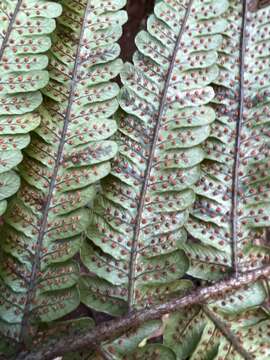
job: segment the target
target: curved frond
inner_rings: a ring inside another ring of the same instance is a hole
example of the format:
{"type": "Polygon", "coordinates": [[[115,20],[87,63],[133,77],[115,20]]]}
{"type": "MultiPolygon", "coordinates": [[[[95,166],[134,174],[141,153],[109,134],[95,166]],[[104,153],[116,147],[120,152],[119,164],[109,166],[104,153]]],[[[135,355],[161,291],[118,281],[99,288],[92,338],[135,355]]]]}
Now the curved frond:
{"type": "Polygon", "coordinates": [[[89,270],[102,279],[97,280],[88,275],[82,279],[83,294],[82,301],[92,307],[114,314],[118,314],[134,307],[143,307],[179,293],[186,284],[178,280],[187,272],[188,262],[182,250],[177,249],[187,239],[184,227],[195,198],[192,186],[200,177],[200,164],[205,155],[201,145],[207,138],[210,132],[210,124],[215,120],[215,113],[207,104],[214,98],[214,91],[209,85],[218,75],[216,50],[222,39],[220,35],[226,28],[226,22],[221,17],[227,6],[226,1],[200,1],[165,0],[157,3],[153,15],[149,18],[147,30],[139,33],[136,39],[138,50],[135,54],[133,64],[126,64],[121,74],[124,85],[120,98],[120,105],[125,112],[119,115],[119,130],[115,138],[119,145],[119,153],[115,160],[110,177],[103,181],[101,193],[97,198],[91,218],[91,223],[87,231],[89,240],[84,243],[81,253],[82,260],[89,270]],[[104,292],[109,295],[111,307],[103,299],[104,292]]]}
{"type": "Polygon", "coordinates": [[[118,74],[121,67],[121,61],[117,59],[120,51],[116,42],[122,34],[121,26],[126,20],[126,13],[120,10],[125,4],[124,0],[112,1],[84,1],[62,0],[63,14],[58,20],[57,30],[54,34],[49,66],[50,82],[43,92],[45,98],[44,103],[40,108],[41,124],[35,132],[32,143],[25,152],[25,159],[19,168],[24,182],[18,194],[11,204],[5,216],[6,226],[1,241],[2,257],[1,262],[2,272],[0,313],[1,317],[1,331],[7,336],[21,340],[27,340],[28,334],[32,332],[40,322],[48,322],[61,317],[76,308],[79,303],[79,293],[76,285],[78,276],[78,264],[72,259],[79,250],[81,235],[88,223],[88,215],[85,207],[92,199],[95,192],[95,183],[110,172],[110,160],[117,152],[117,145],[109,139],[116,129],[116,122],[109,119],[117,109],[118,85],[109,81],[118,74]]]}
{"type": "Polygon", "coordinates": [[[249,11],[246,1],[230,1],[230,7],[225,16],[229,24],[224,34],[224,40],[219,52],[219,64],[220,72],[215,84],[216,96],[213,102],[217,115],[217,120],[212,126],[211,135],[205,146],[208,160],[204,162],[202,177],[196,185],[196,191],[198,198],[194,210],[186,227],[192,238],[184,247],[186,253],[191,261],[190,274],[198,278],[213,280],[223,277],[226,272],[232,272],[236,273],[261,266],[268,262],[270,253],[266,241],[266,227],[270,225],[269,208],[270,203],[269,180],[269,157],[270,153],[269,128],[269,40],[264,28],[269,24],[270,8],[261,9],[256,13],[249,11]]]}
{"type": "Polygon", "coordinates": [[[0,216],[6,211],[7,199],[18,190],[20,183],[19,176],[14,172],[14,168],[22,161],[22,151],[29,143],[30,139],[29,132],[36,128],[40,121],[39,115],[35,111],[42,101],[42,97],[39,90],[45,86],[49,79],[46,69],[48,61],[47,57],[44,53],[50,48],[51,43],[49,35],[55,28],[55,18],[61,14],[61,6],[53,2],[36,0],[29,1],[23,0],[5,0],[0,2],[0,128],[0,216]]]}

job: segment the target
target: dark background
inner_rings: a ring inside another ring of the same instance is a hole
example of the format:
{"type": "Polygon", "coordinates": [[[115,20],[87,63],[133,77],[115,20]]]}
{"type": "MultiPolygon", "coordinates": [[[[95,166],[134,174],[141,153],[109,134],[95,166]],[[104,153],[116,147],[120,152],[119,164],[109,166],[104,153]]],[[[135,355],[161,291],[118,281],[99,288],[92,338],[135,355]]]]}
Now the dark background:
{"type": "Polygon", "coordinates": [[[138,32],[146,27],[146,21],[148,16],[153,10],[155,0],[128,0],[126,9],[128,13],[129,19],[125,25],[123,31],[123,36],[121,39],[120,43],[122,50],[122,59],[125,61],[131,61],[133,53],[136,49],[135,43],[134,39],[138,32]]]}

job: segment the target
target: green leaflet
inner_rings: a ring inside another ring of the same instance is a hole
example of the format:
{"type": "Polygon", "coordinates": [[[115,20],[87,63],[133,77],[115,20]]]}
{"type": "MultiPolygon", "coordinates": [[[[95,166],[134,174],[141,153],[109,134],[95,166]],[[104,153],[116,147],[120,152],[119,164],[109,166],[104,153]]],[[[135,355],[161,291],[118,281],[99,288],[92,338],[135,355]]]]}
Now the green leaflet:
{"type": "Polygon", "coordinates": [[[46,69],[48,61],[47,56],[43,54],[48,50],[51,44],[49,35],[55,28],[55,18],[61,14],[61,6],[55,3],[41,0],[33,0],[29,1],[23,0],[7,0],[0,3],[0,77],[0,216],[4,213],[7,204],[6,200],[18,190],[20,183],[19,175],[12,171],[22,160],[21,150],[27,146],[30,140],[29,132],[36,128],[40,121],[40,117],[35,111],[42,101],[42,97],[39,90],[45,86],[49,79],[46,69]]]}
{"type": "MultiPolygon", "coordinates": [[[[147,344],[147,340],[157,335],[162,330],[162,322],[158,320],[152,320],[154,321],[149,321],[141,325],[138,329],[134,329],[130,331],[113,341],[99,344],[99,351],[92,351],[94,354],[89,353],[89,350],[85,349],[72,353],[68,353],[64,355],[63,360],[102,360],[104,357],[112,360],[143,360],[147,359],[158,360],[177,360],[172,350],[161,344],[147,344]]],[[[78,320],[59,323],[54,324],[54,327],[51,332],[50,336],[55,336],[57,333],[57,329],[62,325],[66,332],[64,333],[73,331],[75,333],[79,330],[87,330],[87,328],[91,328],[91,319],[83,318],[78,320]]]]}
{"type": "Polygon", "coordinates": [[[110,172],[110,159],[116,154],[117,144],[109,139],[116,130],[116,122],[109,119],[117,109],[118,86],[110,80],[117,76],[123,64],[118,58],[120,50],[116,42],[122,34],[122,26],[126,19],[126,13],[120,9],[126,4],[124,0],[112,1],[84,1],[62,0],[63,13],[58,20],[57,29],[53,35],[49,67],[50,83],[43,89],[44,101],[38,112],[42,122],[33,135],[33,140],[25,151],[25,158],[19,168],[23,181],[20,191],[11,203],[5,217],[6,224],[1,236],[1,275],[0,330],[5,336],[28,343],[40,323],[53,321],[67,314],[77,307],[80,301],[77,283],[79,271],[78,264],[72,258],[77,254],[80,247],[81,237],[89,222],[88,211],[84,208],[95,196],[95,183],[110,172]]]}
{"type": "MultiPolygon", "coordinates": [[[[151,320],[153,321],[148,321],[136,329],[129,331],[115,340],[114,341],[101,344],[101,348],[104,354],[106,354],[110,359],[115,360],[143,360],[147,359],[154,360],[176,360],[175,356],[172,350],[160,344],[147,344],[147,340],[157,336],[162,330],[162,322],[159,320],[151,320]]],[[[97,352],[89,359],[94,360],[99,359],[97,352]]],[[[63,360],[77,360],[74,356],[69,358],[63,360]]]]}
{"type": "MultiPolygon", "coordinates": [[[[123,351],[121,355],[118,355],[120,354],[114,355],[115,354],[110,355],[112,359],[117,360],[172,360],[176,360],[176,357],[173,351],[167,347],[161,344],[150,344],[143,347],[139,348],[138,348],[132,352],[130,351],[124,355],[123,351]]],[[[96,359],[96,357],[92,357],[94,358],[89,358],[92,360],[96,359]]]]}
{"type": "Polygon", "coordinates": [[[269,80],[268,76],[269,68],[269,36],[264,32],[269,23],[270,8],[266,8],[254,13],[247,10],[245,24],[243,20],[245,2],[232,1],[225,17],[228,21],[228,26],[224,34],[224,40],[219,52],[219,75],[215,83],[216,96],[212,105],[216,109],[217,119],[211,126],[211,135],[205,146],[207,158],[202,167],[202,178],[195,184],[195,190],[198,196],[194,209],[186,228],[190,235],[189,240],[183,247],[190,260],[191,264],[189,271],[190,275],[207,280],[217,280],[232,270],[237,272],[262,266],[269,261],[269,247],[265,241],[265,230],[269,224],[269,153],[269,80]],[[244,36],[245,49],[241,47],[241,36],[244,36]],[[244,64],[240,70],[241,60],[244,64]]]}
{"type": "Polygon", "coordinates": [[[222,39],[220,33],[225,30],[226,21],[222,20],[222,15],[227,7],[227,2],[201,1],[158,1],[153,14],[148,21],[147,30],[139,33],[136,39],[138,50],[134,55],[133,64],[126,63],[120,77],[124,85],[120,95],[120,104],[123,110],[118,117],[119,130],[115,137],[119,145],[119,152],[114,162],[111,175],[102,182],[102,189],[94,204],[91,216],[91,223],[87,231],[89,241],[84,242],[81,251],[82,261],[91,272],[96,274],[99,280],[87,275],[81,280],[82,300],[87,306],[116,315],[125,312],[127,308],[140,308],[183,293],[187,288],[187,281],[178,280],[186,273],[189,264],[182,250],[177,249],[187,240],[184,225],[187,221],[190,209],[195,201],[194,192],[191,188],[200,176],[200,164],[205,156],[201,144],[209,137],[210,125],[215,119],[215,112],[207,105],[214,98],[214,90],[208,85],[218,76],[217,57],[216,50],[222,39]],[[195,11],[198,17],[192,16],[195,11]],[[109,297],[108,304],[104,299],[109,297]]]}
{"type": "Polygon", "coordinates": [[[160,320],[153,320],[142,324],[139,328],[129,331],[125,334],[112,342],[103,345],[102,348],[103,350],[113,357],[114,360],[121,360],[132,358],[132,354],[138,351],[148,339],[154,336],[162,328],[162,324],[160,320]]]}
{"type": "Polygon", "coordinates": [[[164,334],[164,344],[172,349],[175,353],[178,360],[217,360],[222,359],[235,360],[268,359],[270,355],[270,350],[268,334],[270,324],[269,317],[259,307],[266,298],[266,293],[261,284],[258,283],[253,285],[247,290],[243,289],[232,294],[217,302],[213,301],[205,307],[198,307],[194,306],[187,311],[178,312],[170,315],[166,323],[164,334]]]}

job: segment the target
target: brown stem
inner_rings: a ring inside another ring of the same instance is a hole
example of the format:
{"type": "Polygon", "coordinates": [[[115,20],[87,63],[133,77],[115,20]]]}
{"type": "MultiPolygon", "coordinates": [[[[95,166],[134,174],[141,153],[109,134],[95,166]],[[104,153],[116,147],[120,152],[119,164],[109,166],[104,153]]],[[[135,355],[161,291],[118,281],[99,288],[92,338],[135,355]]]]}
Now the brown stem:
{"type": "Polygon", "coordinates": [[[6,48],[10,39],[11,32],[12,32],[15,21],[18,14],[20,10],[22,4],[22,0],[18,0],[15,8],[13,14],[9,14],[9,24],[7,29],[5,33],[4,34],[4,38],[2,41],[2,43],[0,49],[0,60],[2,63],[2,59],[6,48]]]}
{"type": "Polygon", "coordinates": [[[105,341],[112,340],[147,321],[160,318],[167,313],[174,312],[188,306],[200,303],[202,304],[211,299],[222,298],[226,293],[235,291],[246,285],[256,282],[258,280],[266,278],[270,276],[270,265],[265,267],[247,272],[236,277],[232,277],[226,280],[221,281],[211,286],[200,288],[181,298],[169,301],[169,302],[139,311],[137,311],[123,317],[109,321],[97,326],[93,330],[86,332],[82,332],[75,336],[66,336],[57,341],[53,340],[42,346],[38,347],[33,351],[28,353],[22,353],[17,356],[15,360],[49,360],[67,353],[77,351],[86,348],[90,351],[96,347],[96,344],[105,341]]]}
{"type": "Polygon", "coordinates": [[[241,139],[243,122],[244,108],[244,97],[245,93],[244,82],[245,58],[246,52],[246,34],[247,12],[247,0],[242,0],[243,8],[242,23],[241,30],[240,53],[240,85],[239,108],[239,112],[236,131],[235,154],[234,164],[233,169],[233,183],[232,206],[232,211],[231,215],[232,223],[232,243],[233,269],[236,276],[238,275],[238,250],[239,218],[239,202],[240,178],[239,171],[240,159],[241,139]]]}
{"type": "Polygon", "coordinates": [[[25,338],[27,337],[30,319],[31,309],[31,305],[35,296],[38,276],[41,265],[41,253],[44,237],[46,233],[48,225],[48,219],[54,191],[56,187],[58,173],[60,168],[69,124],[70,123],[72,108],[75,96],[78,78],[78,72],[80,65],[81,58],[79,57],[80,53],[86,26],[87,24],[87,17],[90,11],[90,1],[88,1],[85,9],[75,57],[75,61],[72,73],[72,77],[70,91],[61,134],[59,146],[57,152],[57,156],[51,178],[47,196],[42,215],[41,223],[38,232],[36,246],[36,251],[34,255],[30,279],[30,284],[27,292],[24,313],[22,321],[20,337],[21,342],[24,342],[25,338]]]}
{"type": "Polygon", "coordinates": [[[235,350],[239,353],[244,360],[253,360],[253,359],[252,355],[247,352],[243,347],[241,344],[241,340],[233,333],[227,325],[226,323],[225,323],[221,320],[211,311],[206,307],[203,307],[203,309],[204,313],[208,316],[215,325],[224,336],[232,345],[235,350]]]}
{"type": "Polygon", "coordinates": [[[113,360],[111,356],[104,350],[100,347],[102,346],[97,346],[97,352],[101,357],[104,360],[113,360]]]}

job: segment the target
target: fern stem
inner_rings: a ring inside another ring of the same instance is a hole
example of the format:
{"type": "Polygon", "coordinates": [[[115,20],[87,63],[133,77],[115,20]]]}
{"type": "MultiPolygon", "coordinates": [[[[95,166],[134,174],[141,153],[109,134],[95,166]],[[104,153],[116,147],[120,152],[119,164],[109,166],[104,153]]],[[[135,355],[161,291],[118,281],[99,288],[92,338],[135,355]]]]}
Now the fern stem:
{"type": "Polygon", "coordinates": [[[9,22],[8,28],[6,32],[5,36],[1,45],[0,52],[0,63],[2,60],[2,58],[6,47],[9,40],[10,35],[12,31],[15,20],[18,13],[22,4],[22,0],[18,0],[15,8],[11,18],[9,22]]]}
{"type": "Polygon", "coordinates": [[[211,311],[205,306],[202,307],[203,312],[207,315],[223,335],[233,346],[241,356],[243,359],[248,360],[253,360],[253,358],[242,346],[240,342],[240,339],[236,337],[236,336],[228,327],[225,323],[221,320],[211,311]]]}
{"type": "Polygon", "coordinates": [[[221,299],[226,294],[240,289],[244,286],[254,283],[270,276],[270,265],[262,268],[246,272],[237,277],[233,276],[229,279],[218,282],[211,286],[200,288],[181,298],[172,300],[169,302],[129,314],[123,317],[103,323],[97,326],[92,330],[84,333],[82,332],[76,335],[62,337],[61,340],[52,340],[44,345],[36,348],[34,351],[28,353],[22,352],[15,360],[49,360],[55,357],[74,351],[78,351],[86,347],[88,350],[95,349],[97,343],[113,339],[149,320],[160,319],[162,316],[171,312],[175,312],[186,307],[196,304],[203,304],[212,299],[221,299]]]}
{"type": "Polygon", "coordinates": [[[188,4],[181,28],[178,36],[172,56],[165,83],[157,116],[156,125],[148,162],[146,171],[144,184],[141,192],[140,201],[136,223],[133,237],[131,254],[129,272],[128,300],[128,308],[130,313],[132,309],[134,294],[135,271],[137,251],[137,246],[140,233],[140,226],[143,212],[145,204],[145,199],[148,187],[148,182],[153,165],[155,151],[159,133],[161,122],[164,112],[167,100],[167,95],[171,81],[176,59],[177,54],[179,49],[181,40],[185,30],[187,21],[189,16],[193,0],[190,0],[188,4]]]}
{"type": "Polygon", "coordinates": [[[237,245],[238,237],[238,226],[239,218],[238,214],[239,208],[239,170],[240,158],[241,136],[243,122],[244,106],[244,72],[245,60],[246,38],[246,28],[247,6],[247,1],[243,0],[243,11],[241,32],[240,51],[240,81],[239,108],[239,112],[236,131],[235,155],[233,172],[232,199],[232,212],[231,216],[232,220],[232,256],[233,270],[236,277],[239,271],[238,266],[238,249],[237,245]]]}
{"type": "Polygon", "coordinates": [[[97,349],[97,353],[104,359],[102,360],[113,360],[113,358],[105,351],[99,346],[97,349]]]}
{"type": "Polygon", "coordinates": [[[38,274],[40,270],[40,263],[43,239],[46,232],[48,221],[48,217],[49,213],[54,190],[55,188],[57,175],[61,164],[62,156],[66,140],[66,136],[70,119],[72,107],[76,90],[78,71],[80,64],[80,55],[79,57],[82,42],[86,25],[87,17],[90,10],[90,0],[88,0],[87,5],[85,9],[83,21],[77,47],[72,75],[71,84],[66,112],[65,114],[61,136],[53,172],[50,183],[48,194],[44,208],[42,221],[38,232],[36,251],[34,257],[30,280],[30,284],[28,289],[21,329],[20,337],[20,341],[23,341],[26,336],[29,325],[29,319],[31,311],[31,305],[35,295],[38,274]]]}

